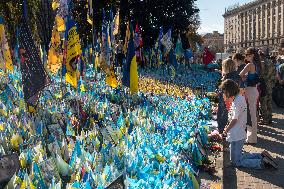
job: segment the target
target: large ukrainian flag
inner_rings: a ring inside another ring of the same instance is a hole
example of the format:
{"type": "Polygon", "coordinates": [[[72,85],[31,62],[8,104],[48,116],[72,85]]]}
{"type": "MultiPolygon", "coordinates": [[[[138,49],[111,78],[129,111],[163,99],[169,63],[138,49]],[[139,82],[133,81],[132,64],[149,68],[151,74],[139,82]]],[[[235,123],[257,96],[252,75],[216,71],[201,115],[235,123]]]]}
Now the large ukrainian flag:
{"type": "Polygon", "coordinates": [[[128,42],[128,45],[126,59],[126,65],[124,65],[123,72],[122,84],[125,86],[130,88],[131,93],[137,93],[138,91],[138,77],[137,64],[136,59],[135,50],[132,31],[132,26],[130,26],[130,38],[128,42]]]}
{"type": "Polygon", "coordinates": [[[68,27],[67,34],[67,45],[66,70],[67,68],[66,77],[66,82],[70,83],[74,88],[77,88],[77,66],[76,62],[78,59],[78,58],[82,53],[79,37],[79,35],[77,31],[77,27],[75,21],[68,18],[67,27],[68,27]]]}

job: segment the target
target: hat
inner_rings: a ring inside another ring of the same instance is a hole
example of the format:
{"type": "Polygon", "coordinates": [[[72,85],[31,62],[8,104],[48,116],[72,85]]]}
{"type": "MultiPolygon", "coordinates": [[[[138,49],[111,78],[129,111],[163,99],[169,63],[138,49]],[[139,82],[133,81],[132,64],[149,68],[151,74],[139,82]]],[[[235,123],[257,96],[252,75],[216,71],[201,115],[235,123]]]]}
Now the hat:
{"type": "Polygon", "coordinates": [[[283,37],[280,41],[280,48],[284,48],[284,39],[283,37]]]}

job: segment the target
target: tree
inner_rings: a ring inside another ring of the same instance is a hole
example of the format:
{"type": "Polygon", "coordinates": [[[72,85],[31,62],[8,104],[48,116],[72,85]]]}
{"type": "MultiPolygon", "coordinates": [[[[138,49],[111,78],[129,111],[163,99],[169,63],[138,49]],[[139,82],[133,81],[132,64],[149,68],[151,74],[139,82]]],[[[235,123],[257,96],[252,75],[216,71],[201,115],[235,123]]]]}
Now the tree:
{"type": "MultiPolygon", "coordinates": [[[[141,28],[141,32],[145,46],[152,46],[157,38],[159,33],[159,29],[162,25],[165,31],[172,27],[172,35],[175,39],[180,34],[187,47],[189,46],[186,34],[190,26],[198,28],[199,24],[198,10],[194,3],[195,0],[119,0],[109,0],[95,1],[93,0],[94,16],[94,25],[97,32],[101,33],[102,15],[103,8],[106,12],[107,20],[109,20],[109,12],[111,8],[114,15],[119,8],[120,12],[120,35],[117,37],[124,40],[127,20],[131,22],[134,27],[137,22],[141,28]]],[[[87,1],[72,0],[74,5],[73,7],[72,14],[78,24],[78,28],[81,39],[85,43],[91,43],[92,31],[91,25],[87,21],[87,1]]]]}
{"type": "MultiPolygon", "coordinates": [[[[31,0],[27,0],[27,11],[28,23],[32,33],[34,39],[37,46],[40,44],[44,46],[48,50],[48,45],[51,37],[51,33],[52,27],[54,20],[54,13],[51,7],[51,0],[36,0],[38,1],[31,0]]],[[[7,31],[8,40],[11,46],[14,47],[16,43],[17,28],[20,20],[23,15],[23,9],[22,5],[24,0],[5,0],[0,2],[0,15],[4,18],[7,31]]]]}
{"type": "Polygon", "coordinates": [[[39,11],[36,13],[37,17],[37,24],[40,40],[43,47],[44,45],[44,47],[47,52],[49,48],[49,44],[51,40],[53,26],[54,24],[56,13],[56,11],[53,11],[51,1],[49,0],[40,0],[39,4],[38,5],[39,11]]]}
{"type": "MultiPolygon", "coordinates": [[[[180,33],[181,35],[183,43],[187,41],[186,34],[189,30],[189,26],[195,27],[199,26],[198,9],[195,5],[195,0],[93,0],[93,8],[94,12],[93,17],[93,22],[97,33],[101,33],[102,17],[102,10],[105,9],[107,20],[109,20],[109,11],[112,9],[114,16],[117,10],[120,10],[120,31],[119,38],[124,39],[126,26],[126,22],[129,21],[134,25],[138,22],[141,28],[141,31],[145,46],[152,46],[155,42],[158,36],[160,27],[163,26],[165,32],[170,28],[172,28],[172,35],[175,39],[180,33]]],[[[52,0],[27,0],[28,6],[28,10],[29,24],[36,43],[43,45],[47,50],[51,35],[52,27],[54,23],[55,12],[51,8],[51,4],[52,0]]],[[[0,2],[0,14],[5,18],[8,29],[8,37],[12,47],[14,46],[16,41],[15,39],[17,26],[21,15],[22,15],[22,5],[23,0],[4,0],[0,2]]],[[[77,22],[79,34],[83,44],[90,44],[92,41],[92,26],[87,21],[87,16],[88,12],[87,8],[88,0],[71,0],[72,3],[70,13],[77,22]]],[[[190,46],[186,43],[185,46],[190,46]]]]}
{"type": "MultiPolygon", "coordinates": [[[[80,36],[81,41],[86,45],[86,44],[90,44],[92,41],[92,26],[87,20],[88,8],[87,6],[88,2],[87,0],[81,1],[83,0],[72,0],[72,4],[71,13],[73,17],[77,23],[78,27],[78,32],[80,36]]],[[[97,33],[101,33],[102,19],[102,15],[103,9],[105,10],[107,19],[109,22],[109,13],[111,9],[115,15],[117,9],[118,9],[120,1],[118,0],[94,0],[92,1],[93,11],[93,23],[97,33]]]]}
{"type": "Polygon", "coordinates": [[[165,31],[172,27],[172,35],[175,39],[180,33],[183,39],[186,33],[189,29],[188,27],[191,25],[198,25],[199,23],[197,15],[199,11],[194,4],[195,0],[142,0],[129,0],[129,6],[130,18],[133,23],[138,21],[142,29],[142,34],[145,46],[152,46],[157,38],[159,33],[159,29],[162,25],[165,31]]]}

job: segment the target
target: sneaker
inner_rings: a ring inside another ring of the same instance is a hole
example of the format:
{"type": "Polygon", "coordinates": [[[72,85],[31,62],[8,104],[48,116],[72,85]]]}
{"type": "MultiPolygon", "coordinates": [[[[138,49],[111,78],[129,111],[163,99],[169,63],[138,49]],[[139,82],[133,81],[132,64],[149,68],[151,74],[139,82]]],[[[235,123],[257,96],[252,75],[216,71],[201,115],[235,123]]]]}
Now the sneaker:
{"type": "Polygon", "coordinates": [[[250,145],[254,145],[258,143],[256,142],[254,142],[248,141],[246,139],[245,144],[250,145]]]}
{"type": "Polygon", "coordinates": [[[269,125],[269,122],[267,121],[262,121],[258,122],[260,125],[269,125]]]}
{"type": "Polygon", "coordinates": [[[268,169],[272,167],[268,162],[266,159],[267,158],[263,158],[261,161],[261,168],[266,169],[268,169]]]}
{"type": "Polygon", "coordinates": [[[278,166],[277,162],[276,162],[272,156],[266,151],[265,150],[261,153],[262,157],[266,157],[272,161],[274,161],[272,162],[278,166]]]}
{"type": "Polygon", "coordinates": [[[269,165],[273,167],[274,169],[278,169],[278,168],[277,164],[276,164],[268,158],[267,157],[263,157],[262,161],[264,166],[265,167],[269,167],[269,165]]]}

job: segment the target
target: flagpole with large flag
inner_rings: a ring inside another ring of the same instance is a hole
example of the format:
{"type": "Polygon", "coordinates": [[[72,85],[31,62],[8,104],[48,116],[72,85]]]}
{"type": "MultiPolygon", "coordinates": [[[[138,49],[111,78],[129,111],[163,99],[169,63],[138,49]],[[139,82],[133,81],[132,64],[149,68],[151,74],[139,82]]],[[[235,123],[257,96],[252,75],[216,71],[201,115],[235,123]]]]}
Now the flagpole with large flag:
{"type": "Polygon", "coordinates": [[[77,89],[77,66],[78,60],[80,56],[82,53],[80,42],[79,35],[77,31],[77,27],[75,21],[68,16],[67,21],[67,38],[66,36],[67,42],[67,46],[66,65],[66,78],[65,78],[67,83],[72,84],[70,85],[77,89]]]}
{"type": "Polygon", "coordinates": [[[130,88],[130,92],[133,94],[138,92],[138,75],[136,57],[135,52],[135,48],[133,36],[133,32],[132,25],[130,25],[130,37],[128,43],[127,53],[126,58],[126,65],[124,65],[125,67],[123,70],[123,74],[122,83],[123,85],[130,88]]]}
{"type": "Polygon", "coordinates": [[[128,21],[127,24],[126,33],[124,43],[124,49],[123,47],[124,50],[125,55],[127,53],[127,49],[130,36],[130,24],[128,21]]]}
{"type": "Polygon", "coordinates": [[[207,65],[212,62],[215,58],[215,55],[211,53],[207,47],[205,47],[203,52],[202,57],[203,64],[207,65]]]}
{"type": "Polygon", "coordinates": [[[53,27],[51,40],[50,43],[50,47],[48,53],[47,70],[53,75],[55,75],[58,71],[62,65],[63,58],[63,54],[60,47],[61,46],[60,33],[65,31],[65,24],[63,19],[60,15],[56,15],[55,19],[55,23],[53,27]]]}
{"type": "Polygon", "coordinates": [[[0,68],[4,70],[4,71],[8,70],[12,72],[14,70],[13,66],[12,61],[10,50],[7,39],[5,33],[4,19],[1,16],[0,18],[0,58],[1,56],[0,68]]]}

